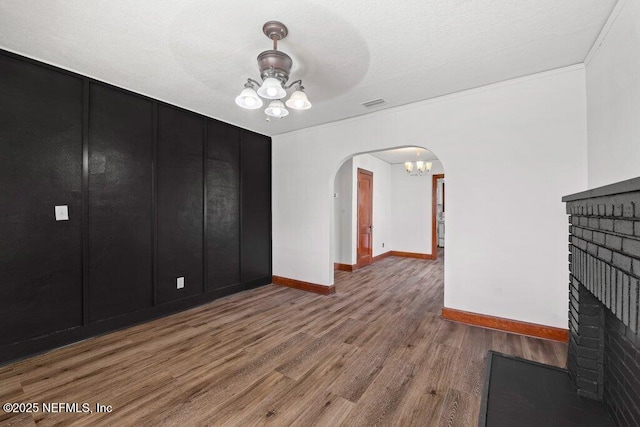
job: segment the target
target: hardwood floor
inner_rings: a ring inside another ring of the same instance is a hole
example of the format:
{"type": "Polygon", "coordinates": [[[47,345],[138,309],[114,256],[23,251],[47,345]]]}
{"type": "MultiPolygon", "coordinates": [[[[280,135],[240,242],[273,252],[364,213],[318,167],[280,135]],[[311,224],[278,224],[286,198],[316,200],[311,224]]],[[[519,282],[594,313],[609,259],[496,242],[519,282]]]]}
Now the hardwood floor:
{"type": "Polygon", "coordinates": [[[477,426],[485,353],[490,349],[561,367],[565,364],[567,345],[448,322],[439,317],[443,301],[443,256],[435,261],[390,257],[352,273],[336,271],[336,295],[325,296],[273,285],[237,294],[185,312],[89,340],[0,368],[0,402],[73,402],[94,404],[113,405],[112,413],[39,413],[15,415],[0,411],[0,425],[51,425],[60,423],[78,425],[274,425],[371,426],[375,425],[458,426],[477,426]]]}

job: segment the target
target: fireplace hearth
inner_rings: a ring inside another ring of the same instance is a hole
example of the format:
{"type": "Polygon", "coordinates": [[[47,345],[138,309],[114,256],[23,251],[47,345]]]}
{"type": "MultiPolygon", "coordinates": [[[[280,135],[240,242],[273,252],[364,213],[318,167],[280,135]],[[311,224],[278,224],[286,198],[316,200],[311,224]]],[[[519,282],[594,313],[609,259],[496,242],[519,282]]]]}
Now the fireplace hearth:
{"type": "Polygon", "coordinates": [[[564,197],[569,218],[569,268],[570,272],[569,295],[569,323],[570,337],[567,367],[580,395],[603,401],[616,423],[621,426],[640,426],[640,358],[639,313],[638,302],[640,290],[640,177],[611,185],[564,197]]]}

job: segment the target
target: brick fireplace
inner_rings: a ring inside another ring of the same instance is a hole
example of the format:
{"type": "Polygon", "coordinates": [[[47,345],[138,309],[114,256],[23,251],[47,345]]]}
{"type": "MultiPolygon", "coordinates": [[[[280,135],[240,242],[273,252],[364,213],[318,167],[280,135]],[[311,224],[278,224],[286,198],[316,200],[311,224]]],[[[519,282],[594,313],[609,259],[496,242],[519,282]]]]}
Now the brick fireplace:
{"type": "Polygon", "coordinates": [[[616,423],[622,426],[640,426],[640,348],[638,299],[640,290],[640,177],[611,185],[564,197],[569,218],[570,283],[569,288],[569,326],[570,334],[568,360],[568,369],[580,395],[603,401],[616,423]]]}

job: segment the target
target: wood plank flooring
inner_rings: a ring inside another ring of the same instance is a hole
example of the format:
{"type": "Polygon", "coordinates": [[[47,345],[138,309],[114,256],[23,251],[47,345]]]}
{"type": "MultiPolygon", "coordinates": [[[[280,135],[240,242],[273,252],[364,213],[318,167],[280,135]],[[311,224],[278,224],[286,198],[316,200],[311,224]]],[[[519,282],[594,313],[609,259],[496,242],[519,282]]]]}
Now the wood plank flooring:
{"type": "Polygon", "coordinates": [[[441,320],[440,313],[443,302],[443,256],[434,261],[391,257],[354,272],[336,272],[337,293],[329,297],[273,285],[240,293],[188,311],[62,348],[0,368],[0,402],[69,402],[112,405],[112,413],[60,413],[6,414],[0,410],[0,425],[161,425],[386,426],[477,426],[485,355],[490,349],[558,366],[565,366],[567,345],[477,328],[441,320]]]}

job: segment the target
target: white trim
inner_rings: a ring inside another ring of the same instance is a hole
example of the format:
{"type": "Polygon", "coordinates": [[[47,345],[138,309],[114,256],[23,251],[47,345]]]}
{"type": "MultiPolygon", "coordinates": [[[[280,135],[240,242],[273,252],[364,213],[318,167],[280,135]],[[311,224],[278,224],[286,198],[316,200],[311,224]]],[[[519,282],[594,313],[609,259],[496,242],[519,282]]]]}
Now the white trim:
{"type": "Polygon", "coordinates": [[[626,3],[626,0],[618,0],[611,13],[593,44],[591,48],[587,54],[583,62],[587,67],[601,46],[618,17],[621,11],[624,7],[626,3]]]}
{"type": "Polygon", "coordinates": [[[272,135],[272,137],[278,136],[299,134],[314,130],[333,127],[348,122],[353,122],[368,119],[374,117],[379,117],[421,107],[425,105],[448,101],[454,99],[513,85],[533,80],[541,79],[564,73],[584,70],[585,66],[583,62],[571,65],[506,80],[456,92],[424,100],[406,104],[356,116],[333,121],[326,123],[295,130],[272,135]]]}

